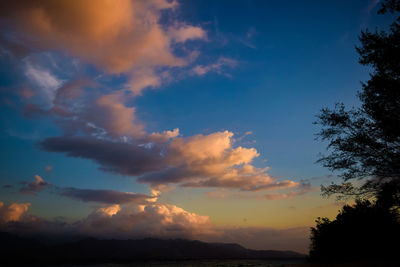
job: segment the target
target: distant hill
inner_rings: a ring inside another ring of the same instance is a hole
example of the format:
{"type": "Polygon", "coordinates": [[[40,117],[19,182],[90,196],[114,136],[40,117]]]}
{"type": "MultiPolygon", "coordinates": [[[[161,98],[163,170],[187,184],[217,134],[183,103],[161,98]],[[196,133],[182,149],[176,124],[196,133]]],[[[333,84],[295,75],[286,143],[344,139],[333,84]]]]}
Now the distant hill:
{"type": "Polygon", "coordinates": [[[98,263],[103,262],[125,262],[147,260],[190,260],[213,259],[263,259],[276,260],[299,259],[305,258],[305,255],[290,251],[260,250],[255,250],[247,249],[237,244],[219,243],[210,243],[180,239],[156,239],[150,238],[135,240],[103,240],[91,238],[82,239],[78,241],[46,242],[44,240],[36,238],[24,238],[8,233],[0,233],[0,248],[3,255],[0,260],[0,263],[16,263],[20,262],[39,263],[59,263],[82,262],[98,263]]]}

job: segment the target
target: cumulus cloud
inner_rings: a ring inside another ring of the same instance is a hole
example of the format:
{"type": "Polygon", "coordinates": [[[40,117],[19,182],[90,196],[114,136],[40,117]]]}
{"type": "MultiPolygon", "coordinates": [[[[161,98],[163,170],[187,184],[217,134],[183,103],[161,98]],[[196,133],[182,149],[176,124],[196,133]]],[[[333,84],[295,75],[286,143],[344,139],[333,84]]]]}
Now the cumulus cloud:
{"type": "Polygon", "coordinates": [[[138,194],[130,192],[122,192],[114,190],[106,190],[86,189],[82,189],[70,187],[66,188],[59,188],[58,190],[60,195],[85,202],[97,202],[107,204],[115,204],[136,203],[140,203],[153,202],[157,199],[156,196],[151,196],[144,194],[138,194]]]}
{"type": "Polygon", "coordinates": [[[47,50],[54,49],[62,49],[80,58],[112,73],[119,73],[128,71],[138,65],[143,66],[179,66],[185,64],[185,60],[172,55],[171,40],[181,42],[191,39],[205,37],[201,28],[186,25],[165,31],[159,22],[162,10],[172,9],[178,5],[176,1],[159,0],[149,1],[126,0],[116,1],[99,0],[93,1],[57,1],[56,5],[51,1],[44,0],[34,3],[27,1],[16,1],[2,5],[0,14],[5,17],[20,31],[26,35],[25,41],[36,47],[47,50]]]}
{"type": "Polygon", "coordinates": [[[179,238],[196,239],[206,235],[213,234],[213,226],[208,216],[204,216],[193,213],[176,206],[157,202],[141,204],[131,202],[123,204],[115,204],[107,205],[95,209],[85,218],[72,222],[67,222],[61,219],[55,220],[48,220],[26,214],[31,203],[13,203],[9,205],[0,202],[0,230],[4,230],[26,234],[56,234],[61,235],[70,234],[75,235],[79,234],[87,236],[88,235],[103,238],[114,238],[129,239],[150,237],[159,238],[179,238]],[[14,223],[18,220],[18,224],[14,223]],[[27,217],[22,218],[23,215],[27,217]]]}
{"type": "MultiPolygon", "coordinates": [[[[233,147],[233,133],[225,131],[204,135],[197,135],[190,137],[175,137],[168,143],[155,144],[148,146],[133,142],[123,142],[112,140],[84,137],[60,137],[48,138],[41,143],[41,147],[48,151],[65,153],[69,156],[86,158],[97,162],[102,170],[118,173],[125,175],[138,176],[138,181],[149,184],[155,188],[161,185],[176,184],[186,187],[212,187],[237,189],[245,191],[256,191],[298,187],[299,183],[292,181],[279,181],[265,173],[269,168],[257,168],[250,163],[260,154],[253,148],[233,147]]],[[[176,136],[177,131],[163,134],[170,137],[176,136]]]]}
{"type": "Polygon", "coordinates": [[[203,216],[189,212],[179,207],[172,205],[160,203],[151,203],[153,204],[135,205],[113,205],[100,208],[96,210],[78,224],[80,231],[94,235],[106,237],[135,238],[151,237],[172,238],[194,238],[205,234],[210,233],[212,224],[208,216],[203,216]]]}
{"type": "Polygon", "coordinates": [[[8,205],[3,202],[0,201],[0,222],[3,223],[11,222],[20,220],[20,219],[28,210],[31,204],[29,203],[14,203],[8,204],[8,205]]]}
{"type": "MultiPolygon", "coordinates": [[[[8,41],[3,43],[15,52],[14,47],[24,45],[24,49],[31,47],[30,53],[35,53],[39,51],[61,51],[84,62],[94,65],[106,75],[123,74],[127,79],[126,85],[116,92],[97,97],[93,100],[80,102],[79,111],[75,110],[78,106],[75,102],[72,110],[60,105],[52,106],[52,102],[63,82],[48,70],[32,63],[29,59],[25,60],[26,75],[39,90],[40,96],[45,97],[47,110],[43,110],[42,103],[40,107],[30,104],[25,107],[25,114],[34,113],[44,115],[55,114],[69,118],[68,128],[80,127],[80,131],[91,129],[102,130],[113,137],[124,135],[138,137],[143,135],[144,126],[135,119],[135,107],[125,105],[129,97],[139,96],[145,88],[159,88],[163,79],[170,78],[165,68],[186,66],[192,59],[192,53],[185,49],[189,53],[178,57],[174,54],[175,44],[197,39],[206,39],[206,33],[202,28],[177,21],[173,18],[166,23],[160,19],[166,10],[172,12],[178,5],[177,1],[161,0],[142,1],[138,0],[125,0],[115,1],[101,0],[75,1],[61,0],[55,5],[53,1],[43,0],[33,3],[29,1],[19,0],[0,4],[0,15],[5,26],[0,35],[8,41]],[[130,92],[129,96],[125,92],[130,92]]],[[[30,94],[26,91],[25,95],[29,98],[30,94]]],[[[71,87],[71,80],[66,88],[71,87]]]]}
{"type": "MultiPolygon", "coordinates": [[[[280,181],[267,173],[268,168],[258,168],[252,163],[259,155],[256,149],[236,146],[231,132],[227,131],[184,137],[180,135],[179,129],[150,133],[146,131],[145,126],[138,118],[136,107],[132,105],[132,97],[138,96],[147,88],[158,88],[169,75],[165,68],[188,66],[197,52],[179,57],[174,54],[174,48],[189,40],[206,39],[206,32],[201,28],[173,20],[168,25],[161,18],[164,11],[170,11],[177,7],[177,2],[164,0],[138,1],[109,1],[105,0],[80,2],[64,0],[58,1],[56,6],[53,1],[45,0],[34,2],[20,0],[1,5],[0,14],[15,34],[15,40],[22,41],[35,50],[51,50],[62,51],[87,63],[93,64],[106,75],[111,74],[124,74],[123,79],[126,84],[116,90],[112,90],[92,80],[83,78],[63,83],[52,74],[26,60],[26,75],[46,90],[50,104],[47,108],[29,103],[25,108],[25,113],[31,116],[35,114],[50,116],[64,129],[64,136],[45,139],[40,145],[44,150],[64,153],[69,156],[89,159],[97,163],[102,170],[124,175],[135,176],[139,182],[149,184],[153,190],[175,186],[198,188],[203,187],[225,188],[250,192],[291,188],[297,188],[300,184],[291,180],[280,181]]],[[[193,74],[202,75],[212,71],[223,75],[225,68],[232,68],[239,64],[235,60],[221,56],[215,63],[202,65],[191,68],[193,74]]],[[[35,193],[39,190],[40,182],[27,184],[21,192],[35,193]]],[[[75,190],[70,196],[83,199],[75,190]]]]}
{"type": "Polygon", "coordinates": [[[23,182],[24,186],[21,188],[20,188],[19,192],[23,194],[27,194],[36,195],[36,193],[41,191],[45,189],[46,188],[51,186],[51,183],[44,181],[43,178],[38,175],[35,175],[34,177],[34,181],[32,182],[23,182]]]}
{"type": "Polygon", "coordinates": [[[292,250],[306,253],[309,245],[309,227],[304,227],[284,229],[277,229],[265,227],[218,227],[213,225],[209,217],[190,212],[176,206],[157,202],[144,204],[132,203],[107,205],[94,209],[87,217],[70,223],[61,219],[49,220],[27,215],[30,203],[13,203],[9,205],[0,202],[0,229],[23,234],[33,234],[70,235],[88,235],[100,238],[112,238],[131,239],[151,237],[156,238],[178,238],[195,239],[210,242],[222,242],[237,243],[249,248],[258,249],[292,250]]]}

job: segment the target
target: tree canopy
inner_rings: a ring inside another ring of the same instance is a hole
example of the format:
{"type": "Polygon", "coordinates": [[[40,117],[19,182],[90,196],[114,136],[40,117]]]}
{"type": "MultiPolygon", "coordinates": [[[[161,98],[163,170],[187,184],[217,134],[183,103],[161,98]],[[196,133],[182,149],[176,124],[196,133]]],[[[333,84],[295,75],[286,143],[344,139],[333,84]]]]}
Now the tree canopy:
{"type": "MultiPolygon", "coordinates": [[[[398,205],[400,201],[400,23],[400,16],[395,19],[388,30],[363,31],[359,37],[361,44],[357,49],[360,64],[371,67],[370,79],[362,85],[362,89],[358,95],[362,105],[357,108],[346,109],[345,104],[336,104],[334,109],[323,108],[318,116],[316,123],[322,126],[321,131],[317,134],[318,138],[324,141],[328,141],[328,154],[321,157],[318,162],[333,171],[338,171],[343,179],[343,183],[322,187],[323,194],[327,195],[336,194],[340,197],[352,196],[358,198],[367,198],[376,197],[381,201],[386,201],[388,205],[398,205]],[[354,180],[360,181],[355,185],[354,180]]],[[[383,3],[379,13],[384,14],[389,12],[397,15],[400,11],[400,0],[388,0],[383,3]]]]}
{"type": "MultiPolygon", "coordinates": [[[[388,30],[362,31],[360,38],[361,46],[356,48],[360,56],[359,63],[371,67],[370,79],[362,85],[362,90],[358,93],[361,103],[361,107],[348,109],[342,104],[337,104],[333,110],[324,108],[318,116],[317,124],[321,125],[323,129],[317,134],[319,138],[328,142],[328,150],[329,154],[321,157],[318,162],[333,171],[338,171],[343,179],[342,184],[333,184],[321,187],[324,195],[336,194],[340,197],[355,197],[357,203],[353,205],[345,205],[333,221],[326,218],[318,218],[316,227],[311,228],[311,236],[310,259],[316,261],[364,261],[369,259],[397,261],[398,243],[400,236],[399,208],[400,204],[400,19],[398,16],[388,30]]],[[[399,14],[400,10],[400,0],[386,0],[379,11],[380,15],[388,12],[399,14]]]]}

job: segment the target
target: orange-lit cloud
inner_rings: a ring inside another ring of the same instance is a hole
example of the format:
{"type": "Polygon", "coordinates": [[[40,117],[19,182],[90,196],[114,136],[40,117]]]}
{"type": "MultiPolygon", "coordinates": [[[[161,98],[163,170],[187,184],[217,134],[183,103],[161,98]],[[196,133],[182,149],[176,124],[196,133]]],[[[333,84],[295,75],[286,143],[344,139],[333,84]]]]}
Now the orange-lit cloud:
{"type": "Polygon", "coordinates": [[[5,223],[14,221],[18,221],[28,210],[31,204],[29,203],[12,203],[8,205],[3,202],[0,201],[0,221],[1,223],[5,223]]]}
{"type": "Polygon", "coordinates": [[[203,38],[202,30],[191,26],[176,28],[166,31],[159,23],[162,10],[171,9],[177,6],[177,2],[159,0],[149,1],[123,0],[113,1],[109,0],[77,1],[62,0],[55,3],[51,0],[33,1],[15,1],[2,5],[2,16],[7,18],[22,32],[27,35],[26,40],[33,46],[47,50],[56,49],[62,49],[69,53],[110,72],[115,73],[126,72],[138,65],[158,66],[162,65],[177,66],[185,64],[184,59],[175,57],[171,50],[171,40],[183,41],[195,38],[203,38]]]}
{"type": "Polygon", "coordinates": [[[138,181],[147,182],[155,185],[169,183],[182,183],[182,186],[189,187],[209,187],[232,188],[247,191],[254,191],[281,188],[287,188],[296,187],[298,183],[291,181],[285,181],[279,182],[266,173],[267,168],[257,168],[251,165],[252,160],[260,155],[254,148],[233,147],[233,133],[227,131],[222,132],[218,132],[207,135],[198,135],[184,138],[180,137],[173,139],[169,145],[168,152],[165,157],[169,167],[163,170],[140,177],[138,181]]]}
{"type": "Polygon", "coordinates": [[[84,233],[106,237],[134,238],[147,237],[178,238],[197,238],[212,232],[212,225],[208,216],[203,216],[189,212],[179,207],[172,205],[160,203],[151,203],[142,205],[113,205],[100,208],[96,210],[85,219],[79,222],[79,231],[84,233]]]}
{"type": "Polygon", "coordinates": [[[160,133],[156,132],[151,133],[148,137],[148,140],[152,142],[166,142],[171,139],[179,136],[179,130],[180,129],[176,128],[171,131],[167,130],[160,133]]]}
{"type": "MultiPolygon", "coordinates": [[[[18,43],[23,43],[34,50],[40,49],[64,51],[111,74],[130,73],[131,79],[127,85],[127,89],[131,90],[134,95],[139,95],[144,88],[159,86],[161,81],[153,68],[160,67],[173,67],[184,66],[191,60],[183,57],[176,57],[173,52],[173,44],[196,39],[206,39],[206,33],[202,28],[175,21],[169,28],[160,24],[161,12],[165,10],[172,10],[179,4],[175,1],[159,0],[142,1],[138,0],[95,0],[79,1],[61,0],[56,3],[50,0],[32,1],[19,0],[1,4],[0,14],[19,35],[17,35],[18,43]]],[[[30,67],[31,77],[36,78],[38,74],[42,76],[47,73],[30,67]]],[[[48,74],[46,79],[40,79],[40,83],[46,81],[52,85],[56,81],[48,74]]],[[[9,47],[15,47],[16,43],[10,43],[9,47]]]]}
{"type": "Polygon", "coordinates": [[[187,211],[177,206],[157,202],[142,204],[129,203],[124,205],[114,204],[97,208],[85,218],[71,223],[59,220],[53,221],[27,215],[30,203],[13,203],[9,205],[0,202],[0,230],[6,230],[20,234],[29,233],[27,234],[37,233],[58,235],[89,235],[102,238],[119,238],[123,239],[151,237],[158,238],[180,238],[197,239],[209,242],[220,242],[237,243],[252,249],[294,250],[300,252],[307,252],[309,244],[309,227],[304,227],[284,229],[277,229],[265,227],[234,227],[230,226],[220,227],[214,226],[209,217],[187,211]],[[22,220],[23,215],[29,216],[22,220]],[[18,220],[18,224],[13,223],[18,220]]]}
{"type": "MultiPolygon", "coordinates": [[[[70,156],[87,158],[93,160],[99,164],[101,169],[126,175],[138,176],[138,182],[148,183],[155,189],[162,185],[176,184],[186,187],[208,187],[238,189],[244,191],[253,191],[272,190],[298,187],[299,183],[289,180],[279,181],[265,173],[269,168],[258,168],[252,165],[252,161],[260,154],[253,148],[234,147],[233,140],[233,133],[227,131],[214,133],[207,135],[197,135],[190,137],[176,137],[178,130],[163,133],[168,138],[175,137],[169,143],[153,143],[149,145],[139,142],[142,140],[121,141],[101,139],[92,137],[57,137],[47,139],[41,143],[43,149],[56,152],[63,152],[70,156]]],[[[154,134],[148,136],[155,138],[154,134]]]]}

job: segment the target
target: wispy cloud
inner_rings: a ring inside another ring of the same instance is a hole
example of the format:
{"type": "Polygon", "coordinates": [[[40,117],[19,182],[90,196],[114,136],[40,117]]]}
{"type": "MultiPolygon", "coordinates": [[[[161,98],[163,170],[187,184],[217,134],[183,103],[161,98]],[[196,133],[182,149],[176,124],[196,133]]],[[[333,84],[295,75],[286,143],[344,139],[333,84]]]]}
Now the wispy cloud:
{"type": "Polygon", "coordinates": [[[235,60],[230,58],[222,57],[221,57],[214,63],[213,63],[206,65],[199,65],[195,66],[192,70],[193,73],[200,76],[204,75],[210,72],[214,72],[220,75],[230,75],[226,72],[226,68],[232,68],[236,67],[239,63],[235,60]]]}

